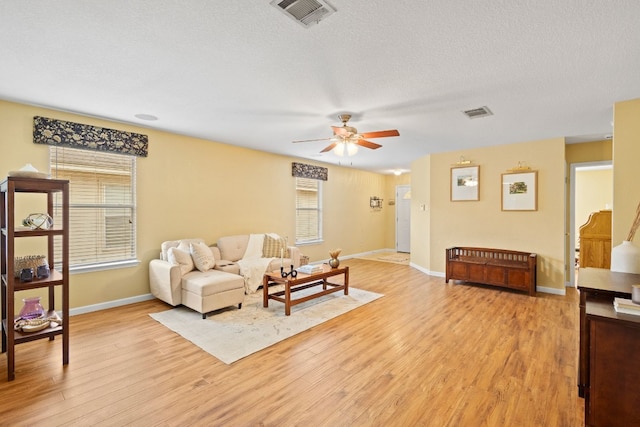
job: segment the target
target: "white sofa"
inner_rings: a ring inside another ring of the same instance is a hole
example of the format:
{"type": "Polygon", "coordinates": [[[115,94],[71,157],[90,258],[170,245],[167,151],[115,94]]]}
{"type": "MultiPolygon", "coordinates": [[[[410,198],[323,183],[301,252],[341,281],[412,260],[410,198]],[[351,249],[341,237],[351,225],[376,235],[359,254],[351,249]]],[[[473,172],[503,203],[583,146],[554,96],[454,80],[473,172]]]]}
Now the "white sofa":
{"type": "Polygon", "coordinates": [[[240,235],[221,237],[215,245],[206,246],[202,238],[185,239],[162,242],[160,259],[151,260],[149,267],[150,289],[154,296],[174,306],[182,304],[201,313],[205,319],[208,312],[235,305],[240,309],[244,300],[244,294],[254,292],[261,283],[263,272],[280,269],[281,263],[288,270],[292,264],[295,268],[300,266],[300,250],[294,246],[287,246],[285,240],[272,234],[259,234],[255,235],[240,235]]]}

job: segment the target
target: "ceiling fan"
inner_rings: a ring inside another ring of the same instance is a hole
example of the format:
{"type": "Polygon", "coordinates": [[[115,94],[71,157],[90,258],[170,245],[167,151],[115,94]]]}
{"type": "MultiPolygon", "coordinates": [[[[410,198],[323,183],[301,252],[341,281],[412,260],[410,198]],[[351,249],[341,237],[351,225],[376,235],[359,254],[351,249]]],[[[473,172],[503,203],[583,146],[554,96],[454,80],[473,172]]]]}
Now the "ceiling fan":
{"type": "Polygon", "coordinates": [[[351,118],[351,114],[342,114],[337,117],[343,122],[343,127],[332,126],[334,134],[332,137],[326,138],[293,141],[293,143],[327,140],[331,141],[330,145],[321,150],[322,153],[332,150],[339,156],[344,156],[345,152],[349,156],[356,154],[359,146],[371,149],[376,149],[381,147],[381,145],[367,140],[367,139],[374,138],[399,136],[398,130],[388,130],[362,133],[358,133],[357,129],[346,124],[351,118]]]}

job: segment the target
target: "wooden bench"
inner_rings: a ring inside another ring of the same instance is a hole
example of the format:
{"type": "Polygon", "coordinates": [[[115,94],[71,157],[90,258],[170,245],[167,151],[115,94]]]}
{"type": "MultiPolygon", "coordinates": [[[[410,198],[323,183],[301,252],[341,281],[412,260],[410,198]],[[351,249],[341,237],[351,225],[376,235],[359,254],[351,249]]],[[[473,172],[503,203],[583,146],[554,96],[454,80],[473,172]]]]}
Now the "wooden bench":
{"type": "Polygon", "coordinates": [[[531,295],[535,295],[536,289],[536,272],[537,258],[536,254],[508,250],[465,247],[453,247],[446,249],[446,284],[451,279],[496,286],[525,291],[531,295]]]}

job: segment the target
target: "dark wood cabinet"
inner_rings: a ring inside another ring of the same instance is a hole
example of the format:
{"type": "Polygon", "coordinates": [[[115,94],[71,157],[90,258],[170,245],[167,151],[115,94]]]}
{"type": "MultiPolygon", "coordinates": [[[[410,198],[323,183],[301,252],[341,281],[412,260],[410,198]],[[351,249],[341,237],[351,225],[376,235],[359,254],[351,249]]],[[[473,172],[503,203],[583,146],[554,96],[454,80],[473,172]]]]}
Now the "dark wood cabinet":
{"type": "Polygon", "coordinates": [[[610,427],[640,425],[640,411],[637,405],[640,400],[640,373],[637,369],[637,361],[640,356],[640,316],[617,313],[614,308],[612,300],[616,297],[630,298],[631,284],[640,283],[640,275],[614,272],[605,269],[587,268],[579,270],[580,310],[580,348],[578,382],[580,396],[585,397],[585,425],[590,426],[605,426],[610,427]]]}
{"type": "Polygon", "coordinates": [[[640,316],[617,314],[610,303],[596,302],[587,302],[587,316],[589,323],[590,346],[589,353],[589,380],[585,398],[585,421],[587,426],[640,426],[640,371],[637,366],[640,355],[640,316]]]}
{"type": "Polygon", "coordinates": [[[69,182],[65,180],[34,178],[10,177],[0,184],[0,227],[2,322],[2,352],[7,352],[7,378],[10,382],[15,376],[15,344],[47,338],[52,341],[55,337],[62,334],[62,353],[64,366],[69,363],[69,234],[69,182]],[[40,288],[48,290],[48,307],[47,314],[52,315],[55,310],[55,288],[61,288],[61,310],[62,324],[36,332],[24,333],[14,330],[14,321],[16,310],[15,303],[16,293],[27,290],[40,288]],[[45,239],[47,259],[50,272],[47,278],[35,278],[30,281],[22,281],[14,275],[15,244],[17,239],[45,239]],[[52,218],[54,214],[54,194],[58,193],[62,199],[58,205],[60,212],[58,223],[47,229],[32,229],[28,227],[16,227],[16,222],[20,222],[15,213],[17,195],[23,193],[41,194],[43,199],[40,204],[46,203],[46,211],[52,218]],[[59,244],[58,260],[56,257],[55,244],[59,244]]]}

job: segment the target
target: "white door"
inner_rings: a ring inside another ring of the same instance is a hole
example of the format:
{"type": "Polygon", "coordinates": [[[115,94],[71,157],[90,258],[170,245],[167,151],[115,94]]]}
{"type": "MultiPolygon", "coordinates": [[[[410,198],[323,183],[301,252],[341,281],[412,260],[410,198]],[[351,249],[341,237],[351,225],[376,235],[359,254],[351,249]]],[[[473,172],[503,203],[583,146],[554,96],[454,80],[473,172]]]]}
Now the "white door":
{"type": "Polygon", "coordinates": [[[396,251],[408,253],[410,252],[410,209],[411,205],[410,194],[410,185],[400,185],[396,187],[396,251]]]}

